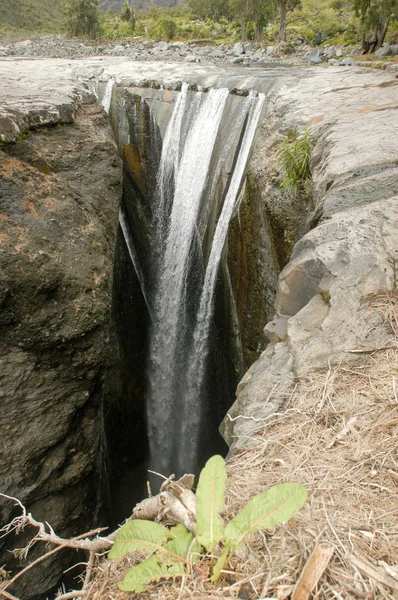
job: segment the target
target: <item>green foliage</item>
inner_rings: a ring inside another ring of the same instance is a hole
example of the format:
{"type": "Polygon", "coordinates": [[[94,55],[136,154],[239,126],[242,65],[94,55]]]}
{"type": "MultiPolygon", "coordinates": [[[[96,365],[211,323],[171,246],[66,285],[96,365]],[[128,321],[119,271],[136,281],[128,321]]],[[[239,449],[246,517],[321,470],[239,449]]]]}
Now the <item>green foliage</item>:
{"type": "Polygon", "coordinates": [[[69,33],[74,36],[82,36],[86,35],[92,37],[98,36],[100,32],[100,21],[99,0],[64,0],[63,6],[65,18],[66,26],[69,33]]]}
{"type": "Polygon", "coordinates": [[[177,29],[178,29],[177,25],[174,20],[165,18],[161,18],[159,22],[159,26],[161,33],[163,39],[163,37],[167,40],[165,41],[170,41],[174,39],[177,33],[177,29]]]}
{"type": "Polygon", "coordinates": [[[308,129],[305,129],[301,135],[295,130],[291,132],[282,143],[278,153],[278,157],[279,165],[284,175],[281,183],[281,187],[294,193],[297,194],[305,190],[306,184],[310,179],[311,175],[310,166],[310,159],[313,143],[313,139],[308,129]]]}
{"type": "Polygon", "coordinates": [[[125,2],[120,12],[120,17],[121,21],[128,23],[130,27],[131,31],[131,33],[134,33],[136,21],[135,11],[134,10],[129,4],[128,0],[125,0],[125,2]]]}
{"type": "Polygon", "coordinates": [[[269,490],[262,493],[251,499],[237,516],[229,522],[225,530],[225,536],[228,545],[233,544],[234,548],[239,548],[243,543],[246,537],[252,533],[262,530],[271,529],[278,524],[287,522],[304,504],[307,497],[307,493],[304,487],[295,483],[276,484],[269,490]]]}
{"type": "Polygon", "coordinates": [[[62,18],[62,12],[59,5],[59,0],[0,0],[0,31],[8,33],[16,33],[21,30],[21,33],[36,32],[41,33],[52,32],[59,32],[61,29],[60,25],[62,18]]]}
{"type": "Polygon", "coordinates": [[[207,463],[200,475],[197,489],[196,502],[197,524],[197,540],[202,545],[212,554],[215,547],[224,537],[223,522],[219,515],[224,506],[226,481],[227,476],[224,461],[221,456],[214,455],[207,463]]]}
{"type": "Polygon", "coordinates": [[[186,567],[192,564],[192,557],[200,554],[200,544],[213,556],[221,542],[224,546],[215,565],[212,564],[211,582],[216,582],[236,550],[243,544],[247,536],[254,532],[275,527],[277,524],[286,522],[306,503],[307,491],[302,485],[294,483],[279,484],[251,499],[239,514],[230,521],[225,529],[220,514],[224,506],[225,488],[227,476],[224,459],[220,456],[213,456],[206,464],[200,475],[197,491],[196,500],[197,533],[196,538],[181,524],[169,529],[151,521],[133,520],[122,526],[118,532],[112,549],[109,554],[109,558],[118,558],[129,552],[138,551],[148,557],[130,569],[119,584],[120,590],[139,593],[144,592],[148,585],[161,579],[173,578],[186,575],[186,567]]]}
{"type": "Polygon", "coordinates": [[[160,17],[162,18],[157,18],[151,22],[149,26],[148,31],[150,38],[158,41],[161,40],[170,41],[175,38],[178,30],[178,27],[175,21],[169,18],[160,17]]]}

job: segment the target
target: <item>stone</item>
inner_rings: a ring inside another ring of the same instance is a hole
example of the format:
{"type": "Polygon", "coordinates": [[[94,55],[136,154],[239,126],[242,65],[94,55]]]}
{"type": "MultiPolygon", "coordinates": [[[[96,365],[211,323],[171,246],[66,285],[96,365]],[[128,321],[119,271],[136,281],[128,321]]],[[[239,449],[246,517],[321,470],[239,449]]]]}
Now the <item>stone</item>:
{"type": "MultiPolygon", "coordinates": [[[[303,122],[314,124],[319,137],[312,158],[314,212],[305,226],[311,230],[304,235],[299,223],[292,237],[299,238],[288,263],[279,276],[275,316],[264,329],[271,342],[265,351],[246,373],[238,387],[236,401],[222,424],[222,433],[231,445],[230,453],[246,445],[262,428],[262,423],[272,419],[272,411],[281,411],[291,391],[293,378],[303,376],[315,369],[327,369],[334,365],[354,363],[363,357],[362,352],[395,344],[393,331],[385,325],[382,315],[370,307],[374,295],[387,297],[396,286],[395,272],[398,261],[398,208],[397,147],[398,125],[395,117],[396,95],[391,74],[379,73],[371,88],[354,70],[338,72],[320,67],[306,83],[306,90],[294,85],[278,92],[273,98],[275,122],[269,114],[267,130],[262,132],[258,141],[259,155],[253,157],[249,166],[251,176],[257,183],[259,194],[267,198],[267,209],[274,223],[280,211],[279,241],[288,230],[286,215],[293,221],[293,207],[286,198],[281,202],[269,177],[274,163],[267,161],[275,140],[269,133],[276,121],[285,132],[303,122]],[[339,88],[332,82],[336,72],[339,88]]],[[[298,210],[305,210],[305,203],[300,204],[297,197],[298,210]]]]}
{"type": "Polygon", "coordinates": [[[353,64],[354,60],[351,58],[347,57],[339,61],[339,64],[342,66],[349,66],[353,64]]]}
{"type": "Polygon", "coordinates": [[[232,64],[239,64],[244,62],[245,60],[246,59],[242,56],[238,56],[240,57],[236,57],[230,58],[228,62],[232,64]]]}
{"type": "Polygon", "coordinates": [[[393,44],[389,46],[388,47],[388,56],[398,56],[398,44],[393,44]]]}
{"type": "Polygon", "coordinates": [[[382,58],[388,56],[389,52],[389,47],[387,46],[383,46],[377,50],[373,53],[373,57],[376,58],[382,58]]]}
{"type": "Polygon", "coordinates": [[[311,64],[318,64],[322,62],[321,53],[322,52],[318,49],[313,48],[307,56],[304,56],[303,60],[311,64]]]}
{"type": "Polygon", "coordinates": [[[335,52],[336,57],[341,57],[343,56],[343,52],[342,48],[338,47],[335,52]]]}
{"type": "Polygon", "coordinates": [[[268,338],[271,343],[278,343],[283,341],[286,339],[288,318],[286,317],[276,317],[265,326],[264,331],[265,334],[268,338]]]}
{"type": "Polygon", "coordinates": [[[15,47],[19,49],[24,48],[25,48],[32,45],[32,41],[30,40],[26,40],[18,42],[15,43],[15,47]]]}
{"type": "Polygon", "coordinates": [[[336,50],[334,46],[326,48],[323,51],[323,56],[327,58],[327,59],[331,58],[336,54],[336,50]]]}
{"type": "Polygon", "coordinates": [[[232,50],[232,54],[235,56],[239,56],[243,54],[244,54],[244,48],[242,44],[241,43],[237,43],[233,46],[232,50]]]}
{"type": "Polygon", "coordinates": [[[169,44],[165,42],[161,41],[156,46],[157,49],[163,51],[167,51],[169,48],[169,44]]]}

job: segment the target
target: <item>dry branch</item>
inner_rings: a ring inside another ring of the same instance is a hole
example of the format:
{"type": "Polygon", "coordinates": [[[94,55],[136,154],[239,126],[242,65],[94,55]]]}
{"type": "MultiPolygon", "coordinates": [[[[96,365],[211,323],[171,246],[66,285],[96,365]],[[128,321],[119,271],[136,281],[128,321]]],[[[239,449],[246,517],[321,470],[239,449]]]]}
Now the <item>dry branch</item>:
{"type": "Polygon", "coordinates": [[[310,595],[317,585],[323,574],[334,552],[334,546],[323,547],[319,545],[316,545],[302,572],[292,595],[292,600],[308,600],[310,595]]]}
{"type": "Polygon", "coordinates": [[[194,475],[184,475],[180,480],[176,481],[169,479],[164,482],[159,493],[155,496],[148,498],[137,504],[133,511],[133,518],[160,521],[170,525],[181,523],[191,532],[196,536],[196,517],[195,506],[196,498],[192,490],[194,479],[194,475]]]}

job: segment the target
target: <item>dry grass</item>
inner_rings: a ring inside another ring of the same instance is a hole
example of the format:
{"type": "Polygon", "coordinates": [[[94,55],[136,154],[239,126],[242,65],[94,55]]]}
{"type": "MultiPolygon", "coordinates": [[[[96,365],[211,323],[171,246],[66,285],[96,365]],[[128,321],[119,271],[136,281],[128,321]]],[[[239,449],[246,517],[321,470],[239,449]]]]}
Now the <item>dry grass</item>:
{"type": "MultiPolygon", "coordinates": [[[[86,600],[149,598],[156,600],[236,598],[272,598],[281,600],[290,596],[304,565],[317,542],[335,547],[332,559],[311,598],[326,600],[355,598],[396,600],[398,596],[398,362],[398,350],[393,348],[363,355],[354,365],[339,365],[326,371],[313,373],[298,382],[283,413],[279,415],[255,436],[250,446],[237,454],[228,463],[228,499],[224,516],[227,520],[237,513],[248,499],[276,483],[294,481],[304,484],[310,493],[307,504],[290,523],[271,532],[255,534],[233,560],[220,585],[216,587],[209,584],[200,572],[193,573],[182,580],[152,586],[145,595],[126,594],[119,591],[117,585],[132,558],[118,561],[104,561],[99,565],[96,578],[85,595],[86,600]]],[[[385,315],[386,325],[397,331],[396,298],[372,297],[372,307],[385,315]]]]}

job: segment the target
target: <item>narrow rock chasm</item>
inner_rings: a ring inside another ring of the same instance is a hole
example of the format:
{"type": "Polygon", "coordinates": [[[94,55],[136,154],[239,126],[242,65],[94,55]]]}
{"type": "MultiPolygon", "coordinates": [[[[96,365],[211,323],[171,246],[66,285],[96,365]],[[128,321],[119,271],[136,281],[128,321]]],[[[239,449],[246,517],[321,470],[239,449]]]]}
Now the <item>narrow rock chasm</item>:
{"type": "MultiPolygon", "coordinates": [[[[204,94],[184,88],[179,91],[114,88],[110,107],[110,116],[124,165],[123,192],[115,256],[111,329],[112,362],[104,396],[104,417],[109,463],[113,517],[115,524],[130,514],[132,505],[146,495],[147,468],[167,476],[174,472],[179,476],[188,471],[198,472],[209,456],[218,453],[225,455],[228,449],[217,429],[234,399],[237,384],[244,371],[258,356],[266,342],[259,332],[271,311],[278,267],[272,249],[272,236],[255,184],[245,186],[247,163],[260,111],[258,96],[243,98],[218,90],[204,94]],[[158,301],[169,282],[164,280],[176,203],[181,201],[180,211],[187,211],[180,225],[183,229],[192,218],[192,227],[185,232],[186,239],[176,237],[178,257],[169,277],[184,263],[183,284],[180,297],[168,309],[180,323],[179,330],[173,333],[173,321],[164,335],[158,318],[168,319],[158,301]],[[198,329],[198,316],[204,305],[203,296],[218,237],[221,248],[215,267],[208,331],[198,329]],[[192,349],[201,336],[206,338],[198,364],[192,349]],[[184,197],[198,204],[193,216],[184,204],[184,197]],[[192,369],[203,371],[200,383],[193,383],[192,369]],[[213,110],[218,123],[206,122],[206,113],[213,110]],[[231,118],[237,120],[237,131],[231,133],[228,123],[231,118]],[[175,365],[158,366],[164,356],[175,365]],[[190,400],[189,393],[193,399],[193,406],[181,416],[190,400]],[[189,145],[195,143],[193,165],[189,145]],[[225,204],[231,203],[229,216],[225,216],[225,204]],[[150,407],[155,398],[159,404],[155,411],[150,407]],[[270,265],[266,270],[259,267],[265,261],[270,265]],[[224,219],[225,233],[219,231],[224,219]],[[159,368],[162,375],[152,374],[159,368]]],[[[154,474],[150,479],[155,491],[163,480],[154,474]]]]}

